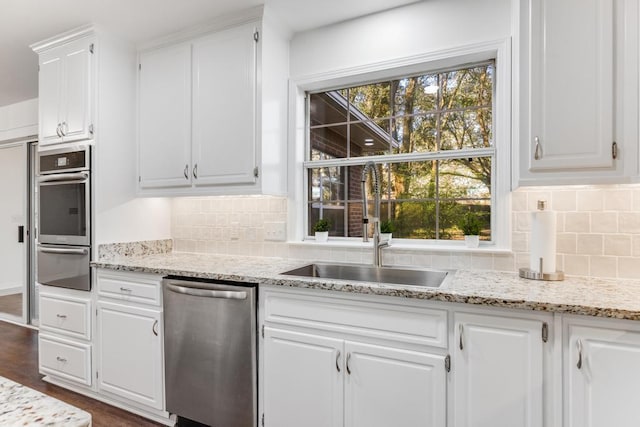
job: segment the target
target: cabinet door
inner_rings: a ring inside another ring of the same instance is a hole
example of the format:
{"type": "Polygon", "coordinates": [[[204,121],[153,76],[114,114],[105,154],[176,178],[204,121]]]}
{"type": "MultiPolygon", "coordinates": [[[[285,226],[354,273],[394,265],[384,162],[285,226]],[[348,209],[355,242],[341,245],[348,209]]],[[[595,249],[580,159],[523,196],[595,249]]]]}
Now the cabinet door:
{"type": "Polygon", "coordinates": [[[266,327],[264,341],[264,409],[265,425],[275,427],[340,427],[343,421],[343,380],[344,360],[343,341],[309,334],[285,331],[266,327]]]}
{"type": "Polygon", "coordinates": [[[443,356],[351,342],[346,342],[345,347],[347,361],[345,367],[346,374],[345,393],[345,427],[351,427],[440,427],[446,425],[446,370],[443,356]]]}
{"type": "Polygon", "coordinates": [[[543,427],[543,406],[542,402],[543,378],[543,343],[541,337],[542,322],[533,320],[514,318],[474,315],[461,313],[455,315],[454,361],[452,368],[454,379],[454,427],[543,427]]]}
{"type": "Polygon", "coordinates": [[[64,69],[62,86],[64,93],[61,103],[62,130],[64,134],[64,142],[86,139],[93,137],[89,130],[91,115],[90,103],[91,87],[92,40],[83,39],[63,46],[64,69]]]}
{"type": "Polygon", "coordinates": [[[139,179],[141,188],[191,186],[191,72],[191,47],[187,44],[183,44],[140,54],[139,97],[139,179]]]}
{"type": "Polygon", "coordinates": [[[158,409],[163,409],[162,337],[161,311],[146,309],[99,301],[97,305],[98,310],[97,321],[98,353],[98,387],[101,392],[105,392],[158,409]]]}
{"type": "Polygon", "coordinates": [[[246,25],[223,31],[193,42],[193,151],[194,183],[198,185],[225,184],[246,184],[255,182],[254,171],[256,164],[256,43],[254,39],[255,25],[246,25]]]}
{"type": "Polygon", "coordinates": [[[607,168],[613,165],[612,149],[613,137],[613,20],[614,0],[530,0],[530,83],[528,89],[530,100],[530,135],[524,139],[529,146],[529,167],[530,171],[549,170],[568,170],[580,168],[607,168]]]}
{"type": "Polygon", "coordinates": [[[62,86],[63,58],[58,50],[41,54],[39,60],[39,146],[47,145],[63,141],[62,138],[58,133],[60,125],[62,121],[60,113],[60,101],[62,94],[62,86]]]}
{"type": "Polygon", "coordinates": [[[565,349],[565,402],[569,405],[565,409],[565,425],[571,427],[589,426],[594,427],[636,427],[640,419],[640,399],[636,390],[640,382],[640,333],[621,330],[613,330],[570,325],[568,338],[565,349]]]}

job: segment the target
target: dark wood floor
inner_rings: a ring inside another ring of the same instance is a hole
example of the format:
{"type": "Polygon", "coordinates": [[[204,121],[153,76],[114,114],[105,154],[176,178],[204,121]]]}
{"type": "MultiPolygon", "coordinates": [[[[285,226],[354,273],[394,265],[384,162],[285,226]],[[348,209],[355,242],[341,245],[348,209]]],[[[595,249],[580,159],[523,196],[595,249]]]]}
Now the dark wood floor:
{"type": "Polygon", "coordinates": [[[0,375],[11,380],[24,385],[84,410],[92,414],[93,427],[119,427],[129,426],[144,427],[161,425],[138,416],[84,396],[42,381],[38,371],[37,339],[38,331],[0,321],[0,375]]]}
{"type": "Polygon", "coordinates": [[[22,317],[22,293],[17,293],[19,294],[15,294],[0,296],[0,312],[10,314],[18,317],[22,317]]]}

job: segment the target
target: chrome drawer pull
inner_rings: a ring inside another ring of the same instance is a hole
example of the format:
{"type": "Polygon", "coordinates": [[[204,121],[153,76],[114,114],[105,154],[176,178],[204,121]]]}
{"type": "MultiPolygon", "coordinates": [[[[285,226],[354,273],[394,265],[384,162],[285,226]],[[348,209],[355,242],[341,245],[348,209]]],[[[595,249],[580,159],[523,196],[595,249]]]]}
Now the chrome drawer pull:
{"type": "Polygon", "coordinates": [[[340,366],[339,365],[339,361],[341,354],[341,353],[338,349],[336,357],[336,366],[337,372],[341,372],[340,366]]]}
{"type": "Polygon", "coordinates": [[[66,319],[67,317],[67,315],[60,314],[56,314],[56,318],[57,317],[61,319],[66,319]]]}
{"type": "Polygon", "coordinates": [[[65,358],[59,357],[61,356],[57,356],[56,359],[56,360],[60,362],[65,363],[67,362],[67,359],[65,358]]]}
{"type": "Polygon", "coordinates": [[[346,369],[348,374],[351,375],[350,363],[351,353],[347,353],[346,364],[346,369]]]}
{"type": "Polygon", "coordinates": [[[576,365],[578,369],[581,369],[582,367],[583,362],[582,351],[582,343],[580,339],[578,339],[576,343],[578,352],[578,360],[576,365]]]}
{"type": "Polygon", "coordinates": [[[132,292],[132,289],[128,288],[120,287],[120,290],[123,292],[132,292]]]}
{"type": "Polygon", "coordinates": [[[158,337],[158,332],[157,328],[158,324],[158,320],[155,320],[155,321],[152,327],[152,331],[156,337],[157,335],[158,337]]]}

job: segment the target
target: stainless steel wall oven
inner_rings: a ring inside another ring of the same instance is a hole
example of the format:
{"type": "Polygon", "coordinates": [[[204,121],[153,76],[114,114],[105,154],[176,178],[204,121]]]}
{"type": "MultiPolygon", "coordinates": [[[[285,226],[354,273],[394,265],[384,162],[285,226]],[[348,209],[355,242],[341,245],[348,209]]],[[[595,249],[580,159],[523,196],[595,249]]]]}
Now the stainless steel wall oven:
{"type": "Polygon", "coordinates": [[[76,146],[69,148],[63,148],[39,153],[38,199],[37,276],[40,284],[86,290],[90,290],[90,270],[89,266],[91,247],[91,187],[90,146],[76,146]]]}

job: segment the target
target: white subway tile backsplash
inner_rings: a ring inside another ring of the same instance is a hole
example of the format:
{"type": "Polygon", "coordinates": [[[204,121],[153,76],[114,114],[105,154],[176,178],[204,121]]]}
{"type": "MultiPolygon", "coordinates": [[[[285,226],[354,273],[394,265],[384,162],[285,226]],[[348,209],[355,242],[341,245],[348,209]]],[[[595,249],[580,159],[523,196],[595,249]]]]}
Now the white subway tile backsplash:
{"type": "Polygon", "coordinates": [[[598,234],[577,234],[577,246],[579,254],[592,255],[603,255],[603,236],[598,234]]]}
{"type": "Polygon", "coordinates": [[[614,256],[595,256],[590,258],[590,271],[589,275],[599,277],[609,278],[613,278],[617,277],[618,265],[618,258],[614,256]]]}
{"type": "Polygon", "coordinates": [[[622,233],[640,233],[640,212],[623,212],[618,214],[618,231],[622,233]]]}
{"type": "Polygon", "coordinates": [[[603,191],[599,190],[582,190],[577,192],[577,211],[599,211],[603,210],[604,198],[603,191]]]}
{"type": "Polygon", "coordinates": [[[590,214],[585,212],[568,212],[564,214],[564,226],[563,228],[565,232],[586,233],[590,232],[590,214]]]}
{"type": "Polygon", "coordinates": [[[553,191],[552,198],[551,209],[555,211],[575,211],[577,208],[577,195],[576,191],[570,191],[553,191]]]}
{"type": "Polygon", "coordinates": [[[585,255],[564,255],[564,273],[571,275],[585,276],[589,275],[589,257],[585,255]]]}
{"type": "Polygon", "coordinates": [[[628,211],[632,209],[632,191],[629,189],[625,189],[623,190],[610,190],[604,192],[604,209],[608,211],[628,211]]]}
{"type": "Polygon", "coordinates": [[[616,233],[618,230],[618,212],[591,212],[591,232],[600,233],[616,233]]]}
{"type": "Polygon", "coordinates": [[[604,238],[604,254],[614,256],[631,256],[632,250],[632,237],[629,235],[605,235],[604,238]]]}

